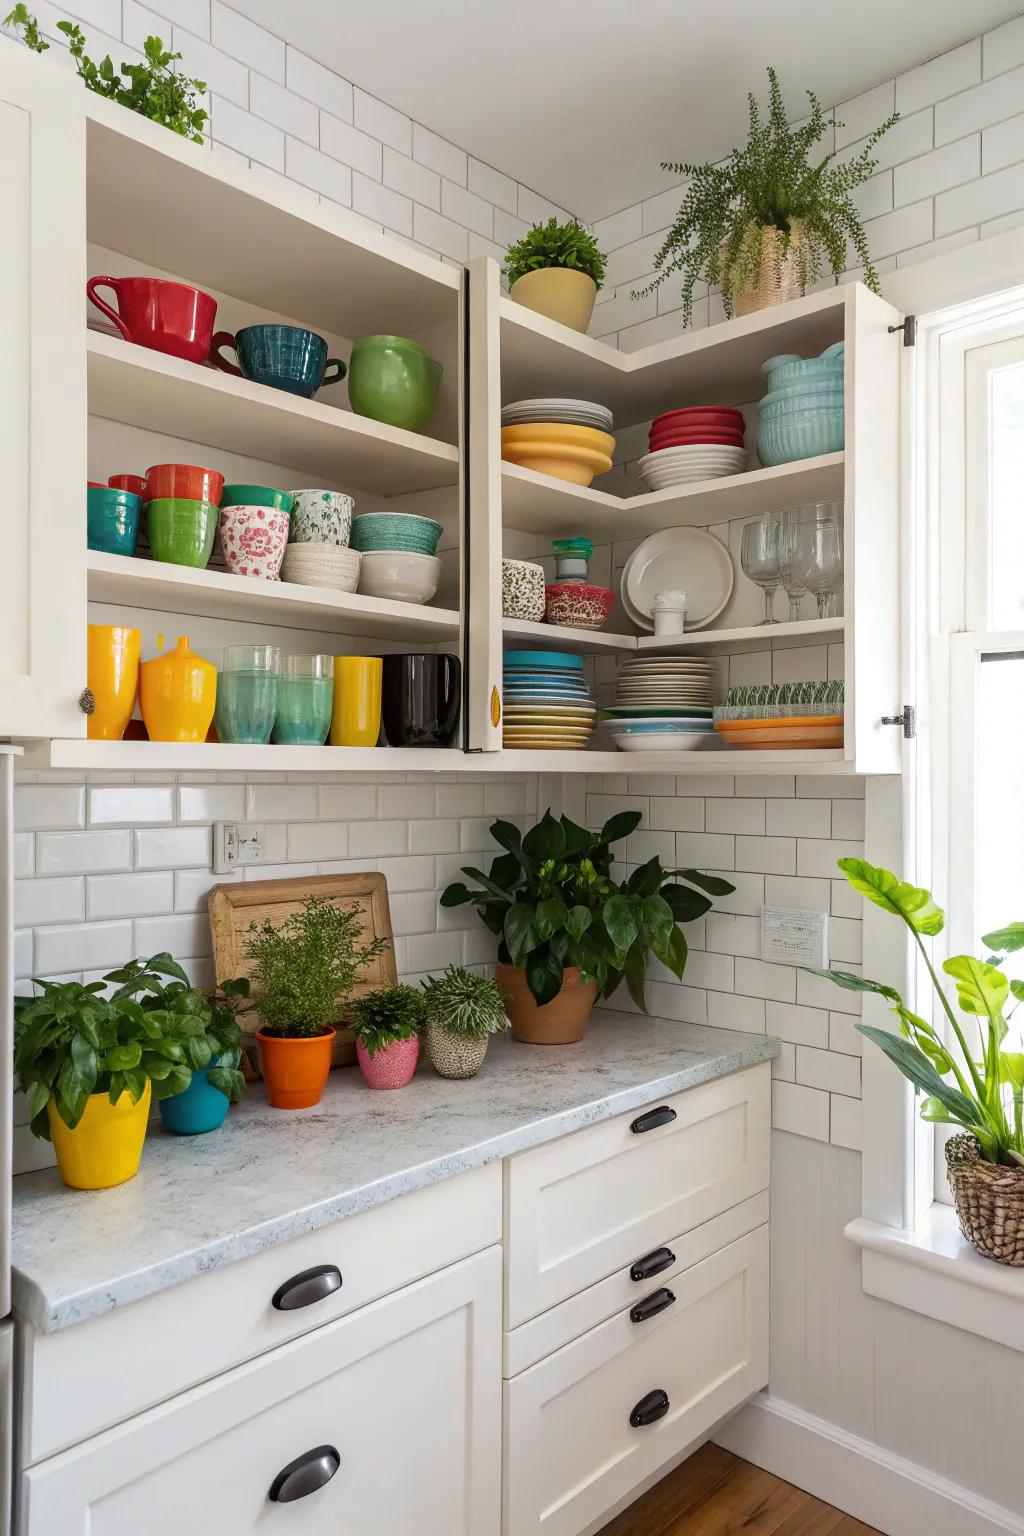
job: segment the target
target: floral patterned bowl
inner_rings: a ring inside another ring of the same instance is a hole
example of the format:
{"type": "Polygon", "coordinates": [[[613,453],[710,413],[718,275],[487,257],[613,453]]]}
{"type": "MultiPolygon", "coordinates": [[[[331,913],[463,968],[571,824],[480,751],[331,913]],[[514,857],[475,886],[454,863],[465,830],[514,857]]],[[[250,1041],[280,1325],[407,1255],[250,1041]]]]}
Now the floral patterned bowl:
{"type": "Polygon", "coordinates": [[[501,567],[502,585],[502,609],[504,617],[538,622],[543,619],[545,608],[545,584],[543,567],[539,563],[503,558],[501,567]]]}
{"type": "Polygon", "coordinates": [[[546,585],[546,604],[545,619],[547,623],[582,629],[600,629],[607,621],[615,601],[615,591],[580,582],[564,582],[546,585]]]}
{"type": "Polygon", "coordinates": [[[235,574],[278,581],[283,556],[287,546],[290,521],[289,514],[279,509],[264,506],[235,505],[221,510],[219,531],[222,549],[229,569],[235,574]]]}
{"type": "Polygon", "coordinates": [[[292,491],[293,505],[290,542],[294,544],[318,544],[345,547],[349,546],[354,504],[353,498],[343,493],[325,489],[307,488],[292,491]]]}

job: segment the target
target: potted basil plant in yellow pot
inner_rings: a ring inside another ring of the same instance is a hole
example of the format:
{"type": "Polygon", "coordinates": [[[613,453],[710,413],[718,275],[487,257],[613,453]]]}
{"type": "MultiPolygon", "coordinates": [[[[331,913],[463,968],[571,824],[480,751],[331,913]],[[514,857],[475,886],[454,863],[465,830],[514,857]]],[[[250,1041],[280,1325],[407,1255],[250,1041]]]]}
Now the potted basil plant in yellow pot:
{"type": "Polygon", "coordinates": [[[506,254],[504,272],[509,282],[512,300],[580,332],[587,331],[606,268],[606,260],[592,234],[574,219],[563,224],[553,217],[545,223],[533,226],[523,238],[510,244],[506,254]]]}

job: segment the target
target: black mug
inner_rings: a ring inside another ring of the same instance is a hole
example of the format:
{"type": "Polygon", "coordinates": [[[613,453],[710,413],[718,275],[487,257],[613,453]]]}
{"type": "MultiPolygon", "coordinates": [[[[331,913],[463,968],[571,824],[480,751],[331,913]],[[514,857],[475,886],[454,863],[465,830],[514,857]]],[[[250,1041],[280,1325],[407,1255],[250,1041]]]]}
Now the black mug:
{"type": "Polygon", "coordinates": [[[382,723],[388,745],[394,747],[450,747],[455,737],[460,711],[461,667],[458,657],[450,654],[401,653],[383,656],[382,701],[382,723]]]}

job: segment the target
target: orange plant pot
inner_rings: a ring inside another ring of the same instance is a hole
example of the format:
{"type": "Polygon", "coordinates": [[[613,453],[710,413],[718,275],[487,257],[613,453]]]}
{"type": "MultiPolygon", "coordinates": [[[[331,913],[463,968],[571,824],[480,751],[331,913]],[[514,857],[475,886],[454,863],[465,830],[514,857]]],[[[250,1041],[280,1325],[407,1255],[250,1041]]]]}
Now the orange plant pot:
{"type": "Polygon", "coordinates": [[[94,709],[87,722],[87,739],[121,740],[133,712],[139,683],[141,633],[138,629],[114,625],[90,625],[87,629],[87,683],[94,700],[94,709]]]}
{"type": "Polygon", "coordinates": [[[260,1063],[271,1106],[284,1109],[300,1109],[318,1104],[330,1070],[332,1049],[336,1033],[333,1028],[322,1035],[299,1039],[268,1036],[257,1030],[256,1034],[260,1063]]]}
{"type": "Polygon", "coordinates": [[[529,989],[524,968],[498,963],[495,968],[495,979],[506,998],[506,1012],[515,1039],[527,1043],[550,1045],[577,1043],[583,1038],[588,1020],[596,999],[596,981],[583,982],[579,967],[569,967],[564,970],[561,990],[551,1002],[539,1006],[529,989]]]}

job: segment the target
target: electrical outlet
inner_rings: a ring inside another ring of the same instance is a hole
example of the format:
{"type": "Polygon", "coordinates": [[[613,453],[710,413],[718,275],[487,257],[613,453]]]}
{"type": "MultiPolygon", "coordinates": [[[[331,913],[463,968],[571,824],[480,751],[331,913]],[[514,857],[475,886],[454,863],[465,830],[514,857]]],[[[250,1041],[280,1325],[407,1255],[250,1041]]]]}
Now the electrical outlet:
{"type": "Polygon", "coordinates": [[[762,959],[774,963],[826,968],[828,964],[828,914],[809,910],[765,906],[761,908],[762,938],[762,959]]]}
{"type": "Polygon", "coordinates": [[[229,873],[240,867],[262,863],[265,859],[266,831],[264,824],[231,823],[223,822],[214,824],[214,872],[220,874],[229,873]]]}

